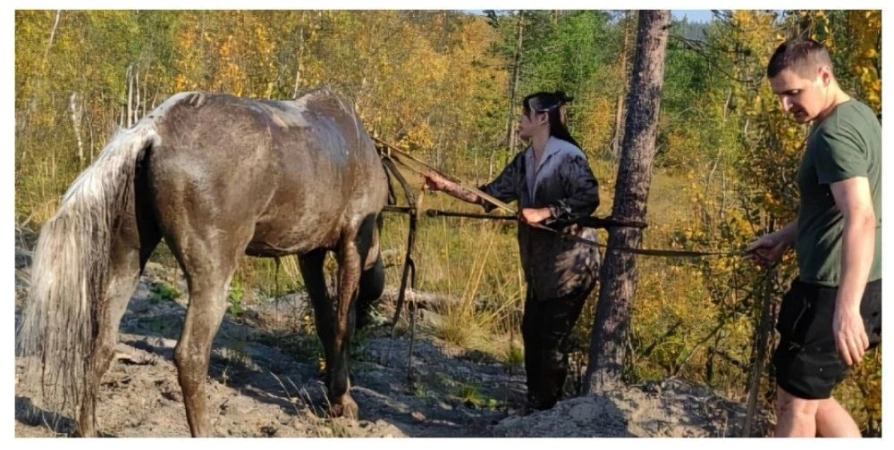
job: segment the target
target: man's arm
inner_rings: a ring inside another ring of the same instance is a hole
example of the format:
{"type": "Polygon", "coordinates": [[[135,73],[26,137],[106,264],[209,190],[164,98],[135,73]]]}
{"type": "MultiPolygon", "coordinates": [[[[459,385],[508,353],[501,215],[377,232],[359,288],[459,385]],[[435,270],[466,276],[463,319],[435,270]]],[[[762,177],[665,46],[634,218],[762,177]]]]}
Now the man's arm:
{"type": "Polygon", "coordinates": [[[873,262],[874,254],[876,219],[867,177],[858,176],[830,184],[830,188],[836,204],[845,219],[842,235],[841,262],[841,276],[837,295],[835,319],[833,327],[839,351],[847,364],[851,365],[860,361],[869,344],[860,314],[860,304],[873,262]]]}
{"type": "Polygon", "coordinates": [[[794,245],[797,237],[797,220],[792,220],[783,227],[775,232],[776,238],[781,241],[790,246],[794,245]]]}

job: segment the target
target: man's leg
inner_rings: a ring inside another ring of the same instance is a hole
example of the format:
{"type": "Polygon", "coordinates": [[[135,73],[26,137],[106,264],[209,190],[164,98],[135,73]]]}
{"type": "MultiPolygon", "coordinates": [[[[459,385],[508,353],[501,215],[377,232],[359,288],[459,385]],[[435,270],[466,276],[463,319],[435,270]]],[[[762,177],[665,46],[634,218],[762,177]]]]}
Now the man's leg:
{"type": "MultiPolygon", "coordinates": [[[[859,429],[850,416],[831,396],[832,389],[842,381],[848,370],[835,349],[834,337],[831,333],[838,289],[800,284],[796,289],[797,281],[783,300],[777,327],[781,335],[780,343],[774,354],[773,360],[777,373],[777,436],[860,436],[859,429]]],[[[881,331],[880,316],[880,280],[868,284],[861,303],[861,310],[871,347],[879,343],[881,331]]]]}
{"type": "Polygon", "coordinates": [[[817,430],[817,411],[821,400],[807,400],[795,397],[780,388],[777,388],[777,402],[776,406],[777,414],[777,420],[775,434],[776,437],[815,437],[817,430]]]}
{"type": "Polygon", "coordinates": [[[848,412],[833,398],[821,400],[820,399],[816,414],[816,429],[817,435],[824,437],[862,437],[859,428],[848,412]]]}

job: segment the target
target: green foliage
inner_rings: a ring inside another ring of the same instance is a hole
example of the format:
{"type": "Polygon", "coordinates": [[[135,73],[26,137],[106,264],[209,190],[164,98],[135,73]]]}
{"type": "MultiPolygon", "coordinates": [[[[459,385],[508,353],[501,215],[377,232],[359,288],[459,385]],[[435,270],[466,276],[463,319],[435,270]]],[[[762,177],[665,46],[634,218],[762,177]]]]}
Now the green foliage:
{"type": "Polygon", "coordinates": [[[180,298],[181,294],[174,286],[164,281],[154,281],[150,287],[151,299],[154,303],[174,301],[179,298],[180,298]]]}
{"type": "Polygon", "coordinates": [[[234,278],[230,285],[228,296],[228,300],[229,304],[227,308],[227,313],[234,316],[239,316],[243,311],[243,306],[242,302],[245,295],[245,288],[242,282],[234,278]]]}
{"type": "Polygon", "coordinates": [[[458,386],[457,390],[456,397],[463,402],[474,404],[476,406],[480,406],[487,403],[482,397],[479,386],[472,384],[463,383],[458,386]]]}
{"type": "MultiPolygon", "coordinates": [[[[322,82],[351,95],[365,125],[375,134],[464,179],[480,184],[520,149],[508,149],[506,134],[517,118],[521,96],[540,90],[563,90],[577,99],[568,109],[568,125],[588,155],[600,185],[600,217],[609,214],[617,167],[611,149],[620,99],[624,100],[634,49],[635,11],[510,11],[474,16],[452,11],[60,11],[21,10],[15,12],[15,219],[40,225],[52,215],[64,190],[101,150],[116,128],[130,125],[175,92],[186,90],[222,91],[253,97],[288,99],[298,90],[322,82]],[[520,18],[524,27],[517,95],[514,105],[508,100],[520,18]]],[[[807,129],[786,119],[764,76],[767,59],[781,40],[798,32],[817,38],[831,49],[838,81],[847,91],[881,112],[881,11],[739,11],[719,11],[711,24],[673,23],[668,46],[656,161],[643,246],[688,249],[739,249],[755,236],[793,219],[798,201],[793,178],[807,129]]],[[[735,397],[743,395],[759,301],[752,295],[761,272],[741,260],[721,259],[691,261],[639,258],[640,275],[629,338],[628,377],[635,381],[678,375],[708,384],[735,397]]],[[[430,332],[446,341],[487,353],[515,367],[524,364],[519,332],[524,286],[513,224],[423,218],[416,239],[417,288],[460,300],[441,312],[444,320],[430,332]]],[[[294,258],[284,258],[279,266],[272,260],[244,258],[228,294],[228,313],[238,316],[254,291],[271,298],[303,288],[294,258]]],[[[874,353],[835,392],[868,435],[880,434],[880,353],[874,353]]],[[[276,338],[303,357],[322,359],[309,314],[297,326],[301,338],[276,338]]],[[[387,214],[380,247],[404,254],[407,217],[387,214]]],[[[587,353],[595,291],[574,331],[574,352],[587,353]]],[[[443,196],[426,194],[424,207],[478,211],[443,196]]],[[[150,287],[155,301],[171,301],[180,292],[161,282],[150,287]]],[[[779,292],[795,272],[790,258],[779,269],[779,292]]],[[[459,397],[485,405],[475,387],[459,387],[459,397]]],[[[385,272],[388,287],[399,284],[400,263],[385,272]]],[[[158,250],[152,260],[175,265],[166,249],[158,250]]],[[[421,179],[410,177],[411,186],[421,186],[421,179]]]]}
{"type": "Polygon", "coordinates": [[[509,357],[507,363],[509,366],[518,368],[523,366],[524,362],[524,355],[523,350],[521,347],[513,345],[510,350],[509,357]]]}

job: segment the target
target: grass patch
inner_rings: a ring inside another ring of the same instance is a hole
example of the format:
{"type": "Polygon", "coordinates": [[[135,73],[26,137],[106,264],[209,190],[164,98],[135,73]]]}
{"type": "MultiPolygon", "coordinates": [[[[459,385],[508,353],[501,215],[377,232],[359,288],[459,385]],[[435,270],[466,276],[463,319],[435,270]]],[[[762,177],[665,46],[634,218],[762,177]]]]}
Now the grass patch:
{"type": "Polygon", "coordinates": [[[172,302],[181,297],[182,295],[176,287],[165,281],[153,281],[149,288],[150,292],[150,301],[153,303],[172,302]]]}

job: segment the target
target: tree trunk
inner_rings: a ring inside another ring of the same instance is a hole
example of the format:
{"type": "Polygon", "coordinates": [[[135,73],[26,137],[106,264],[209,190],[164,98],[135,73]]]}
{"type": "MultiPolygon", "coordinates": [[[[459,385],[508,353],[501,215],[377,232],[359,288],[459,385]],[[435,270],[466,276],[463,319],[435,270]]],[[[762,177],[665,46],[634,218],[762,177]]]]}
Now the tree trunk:
{"type": "Polygon", "coordinates": [[[514,150],[517,145],[517,128],[514,123],[516,119],[515,114],[516,100],[521,68],[520,69],[523,55],[523,34],[524,24],[523,20],[524,16],[523,12],[519,11],[517,23],[517,42],[516,51],[513,60],[513,67],[512,80],[510,88],[510,96],[509,111],[507,125],[507,134],[510,151],[514,150]]]}
{"type": "Polygon", "coordinates": [[[752,428],[754,414],[756,410],[759,388],[766,356],[769,352],[768,345],[769,339],[772,335],[774,322],[772,315],[772,307],[773,293],[772,284],[776,277],[774,269],[769,269],[765,280],[759,288],[762,292],[762,299],[760,313],[753,339],[753,344],[748,385],[749,385],[746,413],[742,426],[741,437],[750,437],[752,428]]]}
{"type": "Polygon", "coordinates": [[[138,120],[140,116],[141,99],[139,69],[137,69],[135,73],[134,80],[134,97],[135,97],[133,113],[133,117],[130,124],[135,124],[138,120]]]}
{"type": "Polygon", "coordinates": [[[92,126],[89,128],[90,140],[90,151],[91,159],[90,163],[92,164],[93,161],[95,157],[95,144],[93,127],[92,126]]]}
{"type": "MultiPolygon", "coordinates": [[[[32,94],[28,108],[21,113],[21,118],[17,117],[16,124],[16,138],[18,141],[19,133],[26,129],[30,119],[31,114],[36,111],[39,98],[37,94],[32,94]]],[[[44,52],[43,59],[45,66],[49,66],[48,55],[52,47],[61,17],[62,10],[57,10],[50,34],[48,42],[44,52]]],[[[45,73],[35,83],[35,93],[43,91],[43,85],[46,79],[45,73]]],[[[22,154],[19,161],[24,161],[28,155],[27,146],[24,146],[22,154]]]]}
{"type": "Polygon", "coordinates": [[[57,10],[55,17],[54,23],[52,28],[47,46],[45,50],[44,59],[46,60],[47,57],[53,43],[60,19],[62,10],[57,10]]]}
{"type": "Polygon", "coordinates": [[[450,32],[450,18],[448,14],[448,10],[444,10],[441,14],[441,19],[442,31],[440,35],[437,50],[439,52],[443,52],[447,48],[447,44],[450,32]]]}
{"type": "Polygon", "coordinates": [[[78,154],[79,168],[83,168],[84,164],[84,146],[81,134],[81,116],[82,109],[78,104],[76,91],[72,93],[69,99],[69,108],[74,131],[76,138],[78,150],[78,154]]]}
{"type": "MultiPolygon", "coordinates": [[[[639,13],[635,60],[627,110],[624,140],[614,197],[612,217],[619,220],[644,221],[654,155],[664,71],[664,64],[670,14],[668,10],[644,10],[639,13]]],[[[637,281],[636,260],[633,254],[609,250],[618,247],[639,248],[643,234],[639,228],[615,228],[611,230],[605,259],[600,276],[600,292],[592,331],[585,387],[588,392],[595,393],[620,382],[626,351],[625,344],[629,326],[630,309],[637,281]]]]}
{"type": "Polygon", "coordinates": [[[620,154],[620,150],[621,138],[623,134],[623,124],[622,119],[624,112],[624,98],[628,91],[629,82],[627,65],[629,58],[630,17],[631,11],[626,11],[624,18],[624,38],[623,49],[620,58],[621,71],[620,72],[623,79],[622,93],[618,95],[617,100],[615,123],[615,128],[611,145],[612,157],[613,161],[618,161],[620,154]]]}
{"type": "Polygon", "coordinates": [[[618,95],[617,100],[614,135],[613,136],[611,145],[612,159],[614,161],[618,161],[620,154],[620,143],[621,139],[620,137],[622,132],[623,126],[622,118],[624,110],[624,93],[618,95]]]}
{"type": "Polygon", "coordinates": [[[147,110],[149,98],[149,94],[148,89],[150,84],[150,80],[151,64],[147,69],[143,79],[142,88],[140,111],[139,117],[141,118],[148,115],[149,111],[147,110]]]}
{"type": "Polygon", "coordinates": [[[132,124],[131,120],[132,116],[133,96],[133,78],[132,73],[133,67],[132,65],[128,67],[126,72],[127,94],[127,108],[125,118],[124,127],[129,128],[132,124]]]}
{"type": "Polygon", "coordinates": [[[299,30],[299,38],[297,58],[296,67],[295,80],[292,98],[297,100],[298,93],[301,83],[301,73],[303,60],[304,46],[304,27],[302,26],[299,30]]]}
{"type": "MultiPolygon", "coordinates": [[[[511,80],[510,78],[509,100],[506,129],[506,142],[511,153],[517,145],[517,130],[515,124],[516,117],[515,110],[516,97],[520,75],[520,67],[523,54],[522,50],[523,42],[523,31],[524,25],[523,20],[524,16],[522,11],[517,11],[517,22],[516,26],[517,40],[516,52],[513,58],[511,80]]],[[[488,178],[493,179],[495,171],[496,159],[496,154],[501,147],[498,144],[490,153],[488,165],[488,178]]]]}

